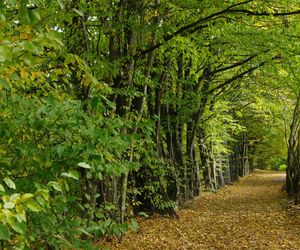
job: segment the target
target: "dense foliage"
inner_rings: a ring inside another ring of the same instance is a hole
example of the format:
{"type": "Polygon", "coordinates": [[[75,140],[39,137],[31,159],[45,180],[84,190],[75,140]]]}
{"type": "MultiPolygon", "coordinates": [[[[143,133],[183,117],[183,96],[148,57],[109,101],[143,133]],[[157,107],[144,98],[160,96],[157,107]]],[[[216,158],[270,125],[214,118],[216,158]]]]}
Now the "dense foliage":
{"type": "Polygon", "coordinates": [[[1,178],[0,237],[3,247],[20,249],[36,247],[60,248],[87,248],[102,235],[114,235],[120,239],[127,229],[136,229],[136,222],[130,219],[132,214],[157,212],[173,214],[177,206],[198,195],[205,189],[214,190],[239,178],[255,168],[282,168],[286,163],[287,149],[285,141],[288,140],[288,177],[287,188],[291,196],[297,197],[300,174],[299,155],[299,81],[298,77],[299,31],[299,11],[296,1],[229,0],[225,1],[190,1],[82,0],[1,0],[0,5],[0,171],[1,178]],[[291,134],[287,129],[291,122],[291,134]]]}

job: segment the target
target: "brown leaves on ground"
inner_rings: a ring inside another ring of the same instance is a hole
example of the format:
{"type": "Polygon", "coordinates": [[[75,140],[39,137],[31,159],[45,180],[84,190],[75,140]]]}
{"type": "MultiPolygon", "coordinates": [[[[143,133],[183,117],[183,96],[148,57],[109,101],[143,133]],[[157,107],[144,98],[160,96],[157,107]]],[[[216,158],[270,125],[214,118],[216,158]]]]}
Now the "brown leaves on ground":
{"type": "Polygon", "coordinates": [[[254,249],[271,250],[282,249],[293,250],[300,249],[300,213],[299,209],[288,205],[283,191],[284,175],[277,172],[257,171],[255,173],[243,178],[232,186],[228,186],[215,193],[206,193],[183,208],[178,213],[179,219],[166,218],[158,216],[151,217],[150,219],[139,219],[139,229],[137,233],[128,233],[124,238],[121,244],[115,241],[106,244],[110,249],[124,249],[128,250],[133,249],[139,250],[146,249],[154,249],[158,250],[163,249],[185,249],[216,250],[227,249],[231,250],[240,249],[254,249]]]}

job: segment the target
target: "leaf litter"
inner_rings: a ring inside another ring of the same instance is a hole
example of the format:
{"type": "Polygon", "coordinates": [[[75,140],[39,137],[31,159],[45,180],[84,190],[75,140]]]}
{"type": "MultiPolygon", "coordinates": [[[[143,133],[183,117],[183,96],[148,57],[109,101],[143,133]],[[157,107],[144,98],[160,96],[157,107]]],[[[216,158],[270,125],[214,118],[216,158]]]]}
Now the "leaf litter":
{"type": "Polygon", "coordinates": [[[227,186],[223,188],[216,193],[210,193],[206,192],[181,208],[178,212],[179,219],[172,218],[168,218],[157,215],[147,218],[138,218],[139,228],[137,232],[131,232],[126,234],[121,243],[114,239],[109,242],[100,242],[99,246],[111,249],[142,250],[178,249],[183,250],[191,249],[210,250],[221,250],[226,249],[230,250],[241,249],[280,250],[278,249],[296,250],[300,250],[300,207],[294,206],[287,201],[285,193],[283,190],[284,180],[284,174],[279,172],[263,171],[260,170],[240,179],[232,185],[227,186]]]}

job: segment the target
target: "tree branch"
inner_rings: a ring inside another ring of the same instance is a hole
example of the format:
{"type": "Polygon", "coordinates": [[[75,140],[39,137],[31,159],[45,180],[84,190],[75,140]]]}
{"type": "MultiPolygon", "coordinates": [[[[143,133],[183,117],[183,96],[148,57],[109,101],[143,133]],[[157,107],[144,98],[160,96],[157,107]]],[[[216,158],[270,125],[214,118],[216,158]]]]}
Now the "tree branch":
{"type": "Polygon", "coordinates": [[[230,6],[225,9],[218,12],[212,14],[203,18],[201,18],[194,22],[184,26],[180,28],[172,34],[166,35],[163,38],[163,42],[160,42],[155,45],[150,47],[147,49],[138,51],[136,57],[140,57],[160,47],[168,41],[179,35],[190,33],[189,30],[193,29],[192,33],[196,31],[207,27],[207,25],[201,25],[200,27],[200,24],[205,23],[216,17],[229,12],[232,8],[245,4],[246,4],[253,1],[254,0],[248,0],[243,2],[236,4],[230,6]]]}
{"type": "Polygon", "coordinates": [[[217,69],[211,72],[211,75],[215,75],[214,74],[222,72],[227,70],[232,69],[236,67],[240,66],[250,61],[254,58],[258,56],[258,54],[254,54],[256,55],[253,55],[245,59],[235,63],[229,66],[217,69]]]}
{"type": "Polygon", "coordinates": [[[137,51],[136,58],[138,58],[146,54],[150,53],[150,52],[159,48],[167,42],[175,37],[179,35],[183,35],[195,32],[195,31],[200,30],[207,27],[207,25],[203,25],[203,24],[215,19],[216,18],[221,16],[225,14],[246,14],[252,16],[284,16],[295,15],[300,14],[300,10],[294,10],[296,11],[278,13],[260,12],[256,12],[244,9],[232,9],[235,7],[243,5],[251,2],[254,0],[249,0],[236,4],[232,5],[220,11],[199,19],[196,21],[186,25],[180,28],[176,31],[171,34],[163,36],[163,41],[156,44],[146,49],[137,51]],[[189,30],[193,30],[192,32],[189,30]]]}
{"type": "Polygon", "coordinates": [[[244,9],[235,9],[233,10],[229,10],[228,13],[238,13],[236,14],[243,13],[252,16],[285,16],[296,15],[300,14],[300,10],[293,11],[289,12],[276,13],[262,12],[255,12],[244,9]]]}
{"type": "Polygon", "coordinates": [[[232,82],[238,79],[242,78],[246,75],[263,66],[267,63],[267,61],[263,61],[265,62],[262,62],[256,66],[252,67],[245,71],[227,80],[223,83],[208,91],[208,94],[211,94],[217,90],[221,89],[225,87],[232,82]]]}
{"type": "Polygon", "coordinates": [[[206,25],[200,25],[202,26],[194,27],[189,27],[191,28],[181,30],[181,32],[179,32],[179,30],[169,35],[164,36],[163,38],[163,42],[160,42],[148,48],[143,50],[139,50],[137,54],[136,53],[136,58],[138,58],[151,52],[159,48],[167,42],[175,37],[180,34],[182,35],[185,34],[191,34],[197,31],[205,28],[209,26],[206,25]]]}

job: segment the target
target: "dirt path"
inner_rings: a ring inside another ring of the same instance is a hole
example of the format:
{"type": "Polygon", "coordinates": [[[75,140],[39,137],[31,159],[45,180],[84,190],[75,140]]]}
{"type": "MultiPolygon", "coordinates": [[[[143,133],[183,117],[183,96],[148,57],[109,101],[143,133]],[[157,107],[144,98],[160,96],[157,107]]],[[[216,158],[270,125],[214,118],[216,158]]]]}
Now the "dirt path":
{"type": "Polygon", "coordinates": [[[139,220],[140,228],[137,233],[130,233],[126,236],[121,244],[114,242],[109,245],[109,249],[124,249],[128,250],[133,249],[139,250],[146,249],[170,249],[174,250],[179,249],[219,250],[224,249],[232,250],[239,249],[251,249],[274,250],[279,249],[296,250],[300,250],[300,210],[292,206],[288,206],[283,192],[281,191],[283,184],[284,175],[279,173],[263,171],[258,171],[248,176],[243,178],[238,182],[231,186],[226,187],[216,193],[205,193],[203,196],[196,199],[183,209],[178,212],[179,219],[162,218],[158,216],[150,219],[139,220]]]}

